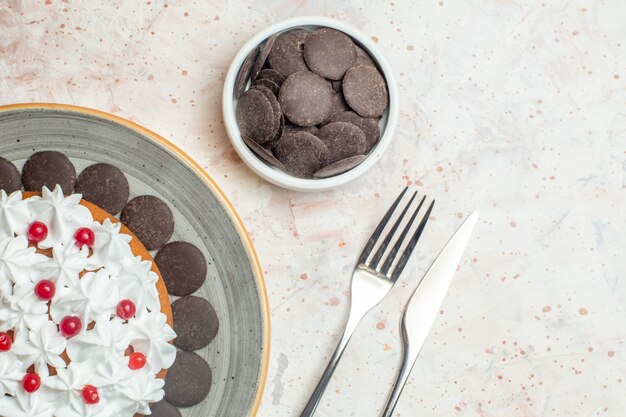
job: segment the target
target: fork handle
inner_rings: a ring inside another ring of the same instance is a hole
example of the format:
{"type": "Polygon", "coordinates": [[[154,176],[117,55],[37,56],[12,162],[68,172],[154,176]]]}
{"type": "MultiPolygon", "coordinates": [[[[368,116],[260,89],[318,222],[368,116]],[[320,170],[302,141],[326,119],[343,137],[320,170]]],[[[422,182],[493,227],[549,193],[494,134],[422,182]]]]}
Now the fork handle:
{"type": "Polygon", "coordinates": [[[312,417],[322,397],[343,353],[348,342],[354,330],[350,331],[346,329],[343,334],[341,339],[314,391],[304,409],[300,415],[300,417],[312,417]]]}

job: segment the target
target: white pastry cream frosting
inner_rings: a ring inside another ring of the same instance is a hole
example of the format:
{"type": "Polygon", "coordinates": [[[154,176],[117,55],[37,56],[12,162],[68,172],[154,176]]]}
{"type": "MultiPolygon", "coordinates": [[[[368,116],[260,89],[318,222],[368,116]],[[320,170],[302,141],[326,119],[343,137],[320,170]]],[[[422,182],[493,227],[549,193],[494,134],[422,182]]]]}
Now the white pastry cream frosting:
{"type": "Polygon", "coordinates": [[[177,353],[170,342],[176,336],[160,309],[159,296],[156,285],[158,277],[151,269],[152,263],[133,255],[130,245],[131,236],[120,232],[120,224],[106,220],[101,223],[94,220],[90,211],[80,204],[81,194],[65,196],[58,185],[52,192],[44,187],[42,195],[23,199],[20,190],[8,195],[0,189],[0,332],[12,334],[12,345],[8,351],[0,351],[0,416],[21,417],[132,417],[137,413],[150,415],[149,404],[163,399],[163,380],[156,376],[161,369],[170,368],[177,353]],[[51,257],[38,253],[26,236],[28,228],[35,220],[47,225],[48,235],[36,245],[41,249],[51,249],[51,257]],[[77,317],[83,322],[81,332],[67,339],[59,329],[60,322],[68,316],[77,317]],[[95,240],[93,248],[79,247],[74,242],[75,231],[85,226],[94,232],[95,240]],[[34,289],[42,279],[55,283],[55,293],[50,301],[42,301],[34,289]],[[129,299],[136,305],[136,314],[127,320],[117,317],[116,311],[119,301],[129,299]],[[42,385],[35,392],[28,392],[21,383],[26,373],[37,373],[42,385]],[[131,370],[128,353],[132,351],[145,355],[145,366],[131,370]],[[97,388],[99,402],[89,405],[82,396],[85,385],[97,388]]]}

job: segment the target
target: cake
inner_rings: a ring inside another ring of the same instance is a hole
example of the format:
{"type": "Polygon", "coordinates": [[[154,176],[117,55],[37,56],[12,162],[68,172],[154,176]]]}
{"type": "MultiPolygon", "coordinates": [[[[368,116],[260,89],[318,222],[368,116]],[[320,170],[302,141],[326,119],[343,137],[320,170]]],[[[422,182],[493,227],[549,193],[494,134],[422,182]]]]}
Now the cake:
{"type": "Polygon", "coordinates": [[[176,358],[171,308],[166,288],[152,257],[137,237],[114,217],[95,205],[82,200],[80,194],[65,195],[58,184],[52,191],[44,186],[41,193],[15,191],[9,194],[0,189],[0,417],[132,417],[137,414],[150,415],[150,404],[164,399],[163,377],[176,358]]]}

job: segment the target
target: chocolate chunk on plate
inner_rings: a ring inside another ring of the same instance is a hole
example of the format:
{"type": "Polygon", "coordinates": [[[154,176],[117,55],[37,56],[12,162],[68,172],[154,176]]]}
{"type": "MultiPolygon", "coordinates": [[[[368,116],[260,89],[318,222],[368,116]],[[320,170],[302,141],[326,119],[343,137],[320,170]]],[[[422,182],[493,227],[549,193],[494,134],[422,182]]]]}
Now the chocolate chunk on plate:
{"type": "Polygon", "coordinates": [[[236,114],[236,120],[242,136],[245,136],[260,144],[264,143],[271,139],[276,133],[277,126],[275,123],[275,117],[272,105],[264,93],[256,89],[250,89],[243,94],[239,99],[237,103],[236,114]]]}
{"type": "Polygon", "coordinates": [[[334,29],[328,28],[321,28],[308,34],[305,41],[304,48],[304,56],[306,63],[311,71],[325,78],[333,80],[341,80],[347,70],[355,64],[356,60],[356,48],[350,37],[343,33],[334,29]]]}
{"type": "Polygon", "coordinates": [[[335,122],[339,121],[351,123],[360,128],[365,134],[367,144],[365,152],[369,152],[378,142],[380,138],[380,127],[378,119],[374,118],[364,118],[352,111],[346,111],[333,115],[328,122],[335,122]]]}
{"type": "Polygon", "coordinates": [[[2,157],[0,157],[0,189],[5,191],[8,194],[21,189],[21,178],[20,174],[18,170],[13,163],[2,157]]]}
{"type": "Polygon", "coordinates": [[[84,199],[95,204],[111,214],[115,215],[121,211],[128,200],[130,191],[128,181],[122,171],[118,168],[112,165],[103,163],[97,163],[86,168],[82,171],[77,180],[75,190],[78,193],[82,194],[84,199]]]}
{"type": "Polygon", "coordinates": [[[257,76],[257,80],[264,79],[271,81],[280,87],[285,80],[285,77],[280,73],[277,71],[267,68],[269,69],[264,69],[260,72],[258,78],[257,76]]]}
{"type": "Polygon", "coordinates": [[[200,288],[206,279],[207,269],[206,261],[203,254],[197,247],[190,243],[181,241],[175,241],[169,243],[159,250],[154,259],[158,268],[161,273],[169,294],[177,296],[183,296],[191,294],[200,288]]]}
{"type": "Polygon", "coordinates": [[[40,191],[45,186],[51,190],[54,189],[57,184],[61,186],[64,194],[70,194],[73,192],[76,180],[76,171],[71,161],[62,153],[55,151],[43,151],[32,154],[23,167],[21,181],[26,191],[40,191]]]}
{"type": "Polygon", "coordinates": [[[293,134],[283,135],[275,150],[275,154],[277,158],[285,167],[287,172],[294,176],[302,178],[312,178],[313,174],[328,163],[328,148],[318,137],[306,132],[298,132],[293,134]]]}
{"type": "Polygon", "coordinates": [[[176,358],[174,364],[169,369],[166,375],[164,388],[165,394],[165,400],[173,405],[180,407],[189,407],[200,403],[206,398],[210,390],[212,381],[212,374],[209,366],[205,360],[194,352],[177,351],[176,358]]]}
{"type": "Polygon", "coordinates": [[[176,300],[172,305],[174,328],[177,336],[173,343],[178,347],[186,351],[192,351],[200,349],[208,345],[216,337],[219,327],[219,321],[215,310],[207,300],[201,297],[191,296],[186,296],[176,300]]]}
{"type": "Polygon", "coordinates": [[[286,117],[293,123],[300,126],[311,126],[319,124],[328,118],[332,109],[334,92],[329,81],[307,70],[295,73],[289,76],[280,88],[279,101],[281,107],[286,117]]]}
{"type": "Polygon", "coordinates": [[[152,413],[149,417],[183,417],[178,409],[178,408],[164,400],[158,402],[150,404],[150,409],[152,413]]]}
{"type": "Polygon", "coordinates": [[[173,234],[174,228],[174,219],[172,211],[165,202],[156,196],[148,195],[144,195],[133,198],[125,205],[121,213],[120,220],[132,231],[148,250],[153,250],[158,249],[164,246],[173,234]]]}
{"type": "Polygon", "coordinates": [[[240,97],[244,93],[252,72],[253,66],[259,54],[260,47],[257,47],[251,51],[243,62],[235,83],[236,89],[236,97],[240,97]]]}
{"type": "Polygon", "coordinates": [[[281,33],[277,38],[269,55],[268,60],[271,68],[277,71],[286,77],[296,72],[308,70],[308,67],[303,57],[304,42],[308,33],[307,31],[300,29],[296,29],[281,33]]]}
{"type": "Polygon", "coordinates": [[[348,104],[356,113],[363,117],[378,117],[383,114],[388,105],[388,94],[387,85],[383,77],[377,69],[371,66],[354,66],[347,71],[343,80],[343,93],[348,104]]]}
{"type": "Polygon", "coordinates": [[[326,178],[340,174],[345,172],[355,167],[361,163],[366,159],[366,155],[356,155],[335,162],[321,169],[314,174],[314,178],[326,178]]]}
{"type": "Polygon", "coordinates": [[[251,71],[251,81],[255,81],[262,69],[273,47],[275,41],[278,35],[272,35],[267,39],[265,43],[260,49],[260,51],[251,71]]]}
{"type": "Polygon", "coordinates": [[[333,122],[324,126],[319,130],[318,137],[328,147],[329,153],[329,164],[355,155],[361,155],[365,152],[366,144],[365,133],[359,128],[352,123],[344,122],[333,122]]]}

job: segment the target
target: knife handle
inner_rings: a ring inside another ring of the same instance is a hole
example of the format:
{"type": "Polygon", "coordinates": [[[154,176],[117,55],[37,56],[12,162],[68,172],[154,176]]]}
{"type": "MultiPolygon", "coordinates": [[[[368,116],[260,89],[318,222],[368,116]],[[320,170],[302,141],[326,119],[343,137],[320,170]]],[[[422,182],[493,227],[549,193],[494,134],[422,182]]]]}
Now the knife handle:
{"type": "Polygon", "coordinates": [[[419,350],[415,351],[415,349],[411,350],[406,329],[405,321],[403,316],[401,328],[401,332],[403,343],[403,353],[401,365],[396,380],[381,417],[392,417],[394,411],[403,389],[419,354],[419,350]]]}

